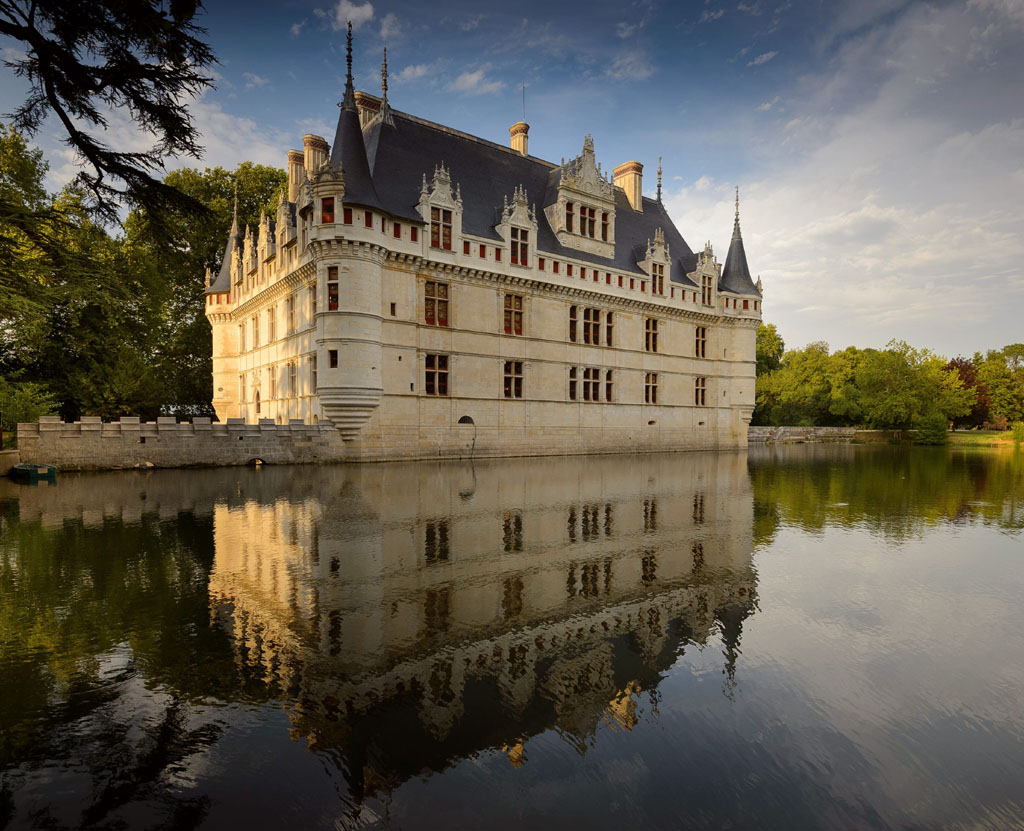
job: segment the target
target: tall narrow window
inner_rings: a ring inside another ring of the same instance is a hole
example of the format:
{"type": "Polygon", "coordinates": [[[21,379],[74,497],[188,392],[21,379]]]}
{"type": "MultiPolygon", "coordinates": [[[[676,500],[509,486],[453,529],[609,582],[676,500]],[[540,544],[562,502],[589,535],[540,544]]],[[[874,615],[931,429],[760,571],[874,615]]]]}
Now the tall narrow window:
{"type": "Polygon", "coordinates": [[[504,384],[503,389],[505,398],[522,398],[522,387],[523,373],[522,362],[512,361],[506,361],[504,364],[504,384]]]}
{"type": "Polygon", "coordinates": [[[664,264],[652,264],[652,294],[663,295],[664,293],[664,264]]]}
{"type": "Polygon", "coordinates": [[[504,330],[505,334],[522,335],[523,313],[523,300],[522,296],[509,294],[505,294],[504,299],[504,330]]]}
{"type": "Polygon", "coordinates": [[[446,250],[451,250],[452,244],[452,212],[446,209],[431,207],[431,247],[446,250]]]}
{"type": "Polygon", "coordinates": [[[697,377],[695,380],[695,405],[701,407],[706,406],[706,395],[707,381],[706,377],[697,377]]]}
{"type": "Polygon", "coordinates": [[[410,237],[412,242],[418,242],[418,233],[419,229],[414,226],[410,228],[410,237]]]}
{"type": "Polygon", "coordinates": [[[351,208],[345,207],[347,208],[343,208],[343,223],[347,225],[353,224],[353,216],[351,208]]]}
{"type": "Polygon", "coordinates": [[[569,339],[572,343],[577,341],[577,306],[573,305],[569,307],[569,339]]]}
{"type": "Polygon", "coordinates": [[[658,321],[653,318],[645,318],[645,351],[650,352],[658,352],[658,321]]]}
{"type": "Polygon", "coordinates": [[[425,357],[425,391],[428,396],[448,396],[449,356],[429,353],[425,357]]]}
{"type": "Polygon", "coordinates": [[[252,320],[253,346],[254,349],[260,346],[260,340],[259,315],[253,315],[251,319],[252,320]]]}
{"type": "Polygon", "coordinates": [[[370,211],[365,211],[364,216],[364,224],[366,228],[373,228],[373,213],[370,211]]]}
{"type": "Polygon", "coordinates": [[[296,397],[297,393],[297,367],[296,362],[293,361],[288,364],[288,391],[289,397],[296,397]]]}
{"type": "Polygon", "coordinates": [[[702,275],[702,305],[712,305],[712,278],[708,275],[702,275]]]}
{"type": "Polygon", "coordinates": [[[606,331],[605,341],[606,345],[610,347],[613,346],[613,332],[614,326],[613,313],[609,311],[606,315],[606,322],[605,333],[606,331]]]}
{"type": "Polygon", "coordinates": [[[511,230],[511,264],[525,265],[529,265],[528,252],[529,248],[528,243],[529,232],[525,229],[513,227],[511,230]]]}
{"type": "Polygon", "coordinates": [[[286,334],[291,335],[296,331],[295,306],[295,299],[293,294],[286,299],[286,334]]]}
{"type": "Polygon", "coordinates": [[[270,306],[267,311],[267,321],[268,343],[273,342],[276,338],[276,306],[270,306]]]}
{"type": "Polygon", "coordinates": [[[566,230],[569,232],[573,232],[573,225],[574,207],[573,203],[569,202],[566,205],[566,230]]]}
{"type": "Polygon", "coordinates": [[[608,241],[609,237],[609,215],[607,212],[603,212],[602,215],[602,237],[601,237],[603,241],[608,241]]]}
{"type": "Polygon", "coordinates": [[[569,399],[573,401],[577,400],[577,367],[569,367],[569,399]]]}
{"type": "Polygon", "coordinates": [[[311,384],[310,388],[311,392],[315,394],[318,386],[318,356],[314,353],[310,359],[310,378],[311,384]]]}
{"type": "Polygon", "coordinates": [[[334,197],[324,197],[321,202],[321,224],[334,224],[334,197]]]}
{"type": "Polygon", "coordinates": [[[327,270],[327,289],[328,311],[337,311],[339,307],[339,293],[338,270],[338,266],[329,266],[327,270]]]}
{"type": "Polygon", "coordinates": [[[645,378],[644,401],[649,404],[657,404],[658,373],[646,373],[645,378]]]}
{"type": "Polygon", "coordinates": [[[600,313],[598,309],[592,308],[585,308],[583,311],[583,341],[585,344],[600,345],[600,313]]]}
{"type": "Polygon", "coordinates": [[[269,399],[277,399],[277,370],[276,366],[270,366],[267,370],[269,393],[269,399]]]}
{"type": "Polygon", "coordinates": [[[613,370],[606,370],[605,375],[605,401],[609,402],[613,401],[613,370]]]}
{"type": "Polygon", "coordinates": [[[339,362],[339,357],[337,348],[328,350],[329,366],[331,368],[338,368],[339,362]]]}
{"type": "Polygon", "coordinates": [[[600,371],[596,368],[584,368],[583,373],[583,400],[596,402],[600,400],[600,371]]]}
{"type": "Polygon", "coordinates": [[[707,328],[699,325],[695,330],[695,356],[701,358],[706,357],[707,337],[707,328]]]}
{"type": "Polygon", "coordinates": [[[399,239],[401,238],[401,224],[397,222],[393,222],[393,234],[394,238],[399,239]]]}
{"type": "Polygon", "coordinates": [[[580,212],[580,233],[591,238],[595,238],[595,222],[596,212],[594,208],[585,208],[581,207],[580,212]]]}
{"type": "Polygon", "coordinates": [[[315,325],[316,316],[318,308],[318,290],[316,285],[313,285],[308,288],[308,295],[310,303],[310,325],[315,325]]]}
{"type": "Polygon", "coordinates": [[[425,285],[425,322],[429,325],[434,325],[445,327],[449,326],[449,284],[427,281],[425,285]]]}

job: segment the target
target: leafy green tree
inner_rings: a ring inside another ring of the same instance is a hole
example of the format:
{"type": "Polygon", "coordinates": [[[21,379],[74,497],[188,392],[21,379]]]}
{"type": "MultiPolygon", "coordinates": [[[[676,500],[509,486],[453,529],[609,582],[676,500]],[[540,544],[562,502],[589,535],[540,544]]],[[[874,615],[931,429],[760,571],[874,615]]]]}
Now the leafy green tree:
{"type": "Polygon", "coordinates": [[[962,357],[958,357],[948,362],[943,369],[947,371],[954,371],[958,374],[966,389],[974,390],[976,397],[975,403],[969,412],[963,416],[954,419],[954,427],[979,427],[989,419],[991,407],[991,400],[987,386],[979,378],[977,366],[973,361],[962,357]]]}
{"type": "Polygon", "coordinates": [[[762,323],[757,327],[756,338],[756,376],[764,375],[779,368],[785,351],[785,344],[775,325],[762,323]]]}
{"type": "MultiPolygon", "coordinates": [[[[115,222],[121,202],[158,214],[169,208],[191,211],[202,210],[199,204],[153,176],[168,158],[200,155],[199,136],[185,104],[213,83],[202,71],[216,62],[212,51],[200,38],[206,32],[193,22],[200,5],[198,0],[155,0],[67,2],[63,0],[1,0],[0,5],[0,35],[17,42],[24,54],[4,62],[29,84],[27,97],[12,115],[14,126],[31,138],[49,115],[54,116],[66,134],[65,141],[88,168],[80,173],[76,184],[106,221],[115,222]],[[148,151],[122,151],[106,145],[100,136],[107,131],[112,111],[126,111],[141,131],[154,137],[156,144],[148,151]]],[[[0,219],[7,218],[8,204],[0,201],[0,219]]]]}
{"type": "Polygon", "coordinates": [[[924,445],[943,445],[949,442],[949,423],[944,415],[938,412],[932,412],[922,417],[915,422],[915,428],[914,443],[924,445]]]}
{"type": "Polygon", "coordinates": [[[1024,352],[1024,346],[1015,344],[998,351],[989,351],[983,360],[979,354],[975,356],[978,380],[987,388],[990,401],[991,422],[1001,418],[1011,421],[1024,420],[1024,361],[1019,353],[1024,352]]]}
{"type": "Polygon", "coordinates": [[[0,377],[0,430],[11,433],[15,431],[18,423],[36,422],[41,416],[53,414],[56,410],[57,403],[54,397],[40,384],[29,382],[9,382],[0,377]]]}
{"type": "Polygon", "coordinates": [[[907,429],[924,416],[937,412],[947,419],[952,419],[968,413],[976,400],[975,392],[965,387],[958,373],[944,370],[944,361],[926,349],[918,350],[901,341],[891,341],[884,350],[868,352],[858,368],[855,377],[865,418],[874,428],[907,429]]]}

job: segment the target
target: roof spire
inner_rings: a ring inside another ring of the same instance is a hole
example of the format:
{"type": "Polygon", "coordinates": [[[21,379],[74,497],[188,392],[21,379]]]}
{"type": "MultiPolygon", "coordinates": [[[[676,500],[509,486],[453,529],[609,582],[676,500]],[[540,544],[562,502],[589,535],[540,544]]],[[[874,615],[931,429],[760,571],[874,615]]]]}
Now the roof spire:
{"type": "Polygon", "coordinates": [[[739,207],[739,187],[736,185],[735,206],[735,215],[733,237],[735,239],[740,237],[739,207]]]}
{"type": "Polygon", "coordinates": [[[387,95],[388,89],[387,47],[385,45],[381,72],[382,76],[382,98],[379,112],[383,124],[394,126],[394,122],[392,117],[387,95]]]}
{"type": "Polygon", "coordinates": [[[230,233],[230,236],[236,236],[239,234],[238,221],[238,188],[237,177],[234,183],[234,198],[233,221],[230,233]]]}
{"type": "Polygon", "coordinates": [[[662,200],[662,158],[660,155],[659,158],[657,172],[657,200],[660,204],[662,200]]]}
{"type": "Polygon", "coordinates": [[[344,109],[355,109],[355,104],[352,69],[352,22],[348,20],[347,29],[347,71],[345,91],[343,100],[340,105],[344,109]]]}

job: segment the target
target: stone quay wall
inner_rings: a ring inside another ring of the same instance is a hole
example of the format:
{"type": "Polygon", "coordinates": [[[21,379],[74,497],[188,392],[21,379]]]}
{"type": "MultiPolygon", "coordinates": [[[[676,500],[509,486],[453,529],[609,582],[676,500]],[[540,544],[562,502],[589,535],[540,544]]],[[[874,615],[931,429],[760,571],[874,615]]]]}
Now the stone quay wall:
{"type": "Polygon", "coordinates": [[[782,426],[777,427],[763,426],[751,426],[748,430],[748,440],[749,444],[774,443],[826,442],[849,443],[859,439],[858,433],[873,431],[860,431],[856,428],[850,427],[816,427],[782,426]]]}

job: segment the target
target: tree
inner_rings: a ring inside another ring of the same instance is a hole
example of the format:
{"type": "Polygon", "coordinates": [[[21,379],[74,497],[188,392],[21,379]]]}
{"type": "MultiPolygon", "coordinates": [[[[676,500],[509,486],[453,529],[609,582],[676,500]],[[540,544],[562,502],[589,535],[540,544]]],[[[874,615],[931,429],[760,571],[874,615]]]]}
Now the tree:
{"type": "Polygon", "coordinates": [[[757,329],[756,336],[756,376],[761,376],[779,368],[785,351],[785,344],[775,325],[760,323],[757,329]]]}
{"type": "Polygon", "coordinates": [[[1024,419],[1024,350],[1024,346],[1015,344],[998,351],[989,351],[983,360],[979,354],[975,356],[978,380],[987,388],[991,413],[989,420],[994,421],[1003,418],[1010,422],[1024,419]]]}
{"type": "Polygon", "coordinates": [[[979,427],[990,419],[991,399],[986,385],[979,380],[977,365],[972,361],[961,356],[950,361],[944,366],[944,370],[957,373],[965,388],[974,391],[976,396],[975,404],[968,413],[953,420],[954,427],[979,427]]]}
{"type": "Polygon", "coordinates": [[[856,371],[855,379],[859,389],[864,415],[873,427],[895,429],[907,429],[924,416],[939,412],[945,419],[952,419],[968,413],[976,400],[974,392],[966,388],[957,373],[944,370],[944,361],[927,350],[917,350],[902,341],[890,341],[885,350],[869,351],[856,371]]]}
{"type": "MultiPolygon", "coordinates": [[[[152,176],[169,157],[200,155],[199,136],[184,103],[213,84],[202,70],[216,62],[211,49],[199,38],[206,32],[192,21],[199,8],[198,0],[91,0],[77,3],[64,0],[0,0],[0,34],[20,43],[25,55],[4,62],[30,85],[27,97],[11,116],[15,128],[32,137],[50,114],[56,116],[66,134],[65,141],[90,169],[79,174],[77,183],[106,221],[116,221],[118,206],[123,202],[158,216],[166,209],[202,211],[200,204],[152,176]],[[93,133],[108,129],[111,111],[126,110],[138,127],[156,139],[155,145],[146,152],[124,152],[111,148],[93,133]]],[[[7,219],[9,205],[0,202],[0,219],[7,219]]]]}

